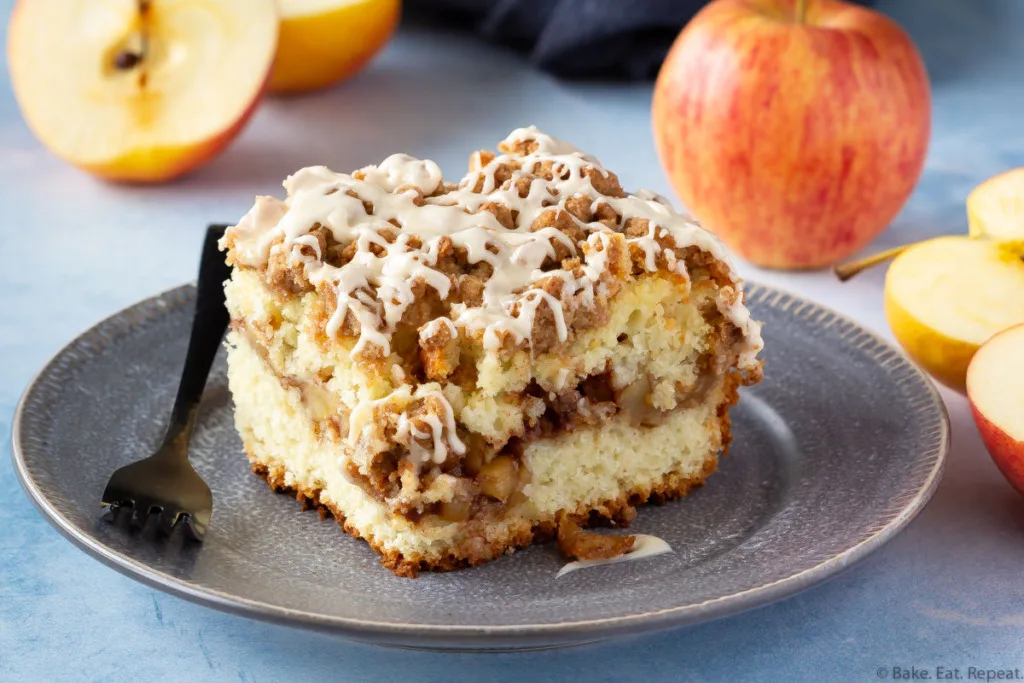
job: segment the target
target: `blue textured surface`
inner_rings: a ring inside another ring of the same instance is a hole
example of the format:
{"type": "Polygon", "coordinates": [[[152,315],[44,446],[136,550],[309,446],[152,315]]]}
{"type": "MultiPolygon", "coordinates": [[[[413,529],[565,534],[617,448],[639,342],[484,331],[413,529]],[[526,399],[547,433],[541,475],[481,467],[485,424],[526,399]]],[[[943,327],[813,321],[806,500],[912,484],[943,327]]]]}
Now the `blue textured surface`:
{"type": "MultiPolygon", "coordinates": [[[[221,614],[160,594],[115,573],[74,549],[38,516],[14,479],[6,439],[0,447],[0,680],[195,681],[532,679],[875,680],[880,667],[893,679],[892,667],[959,668],[965,681],[971,667],[1024,669],[1024,500],[1004,482],[981,445],[963,397],[945,391],[955,437],[949,467],[934,500],[903,534],[874,556],[839,577],[788,601],[706,625],[625,641],[560,651],[491,655],[438,654],[379,649],[221,614]]],[[[649,86],[562,85],[528,70],[515,57],[462,40],[407,31],[358,79],[323,95],[267,103],[239,140],[219,159],[182,182],[153,189],[103,185],[56,160],[35,141],[21,120],[4,73],[0,87],[0,303],[0,432],[7,434],[17,397],[38,367],[72,336],[117,308],[191,278],[205,222],[235,219],[247,209],[254,193],[276,193],[286,173],[313,162],[351,170],[398,150],[435,158],[450,175],[461,175],[467,150],[492,145],[512,128],[531,122],[592,150],[630,186],[669,192],[653,151],[648,122],[649,86]]],[[[890,0],[879,3],[909,30],[925,54],[934,87],[934,133],[923,181],[894,226],[871,249],[967,228],[962,202],[973,185],[1008,167],[1024,165],[1022,1],[890,0]]],[[[881,309],[883,271],[874,271],[840,288],[827,273],[788,275],[746,270],[745,274],[810,296],[889,336],[881,309]]],[[[0,0],[4,23],[11,2],[0,0]]]]}

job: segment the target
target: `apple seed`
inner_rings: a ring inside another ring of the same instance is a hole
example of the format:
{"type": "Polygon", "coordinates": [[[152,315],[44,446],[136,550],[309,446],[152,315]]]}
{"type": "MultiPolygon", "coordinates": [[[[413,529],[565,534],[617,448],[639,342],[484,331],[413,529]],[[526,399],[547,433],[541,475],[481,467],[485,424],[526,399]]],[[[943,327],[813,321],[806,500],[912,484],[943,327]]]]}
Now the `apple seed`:
{"type": "Polygon", "coordinates": [[[119,70],[129,70],[137,66],[142,60],[142,54],[131,50],[123,50],[118,52],[114,59],[114,66],[119,70]]]}

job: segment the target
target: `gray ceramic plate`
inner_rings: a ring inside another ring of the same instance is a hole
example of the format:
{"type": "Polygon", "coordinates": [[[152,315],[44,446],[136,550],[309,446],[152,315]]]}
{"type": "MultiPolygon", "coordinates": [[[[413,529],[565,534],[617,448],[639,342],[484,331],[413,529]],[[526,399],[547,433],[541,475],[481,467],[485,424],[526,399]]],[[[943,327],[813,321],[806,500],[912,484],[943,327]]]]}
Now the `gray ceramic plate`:
{"type": "Polygon", "coordinates": [[[42,371],[23,396],[13,426],[13,455],[21,482],[44,515],[75,544],[115,569],[160,589],[206,605],[249,616],[391,645],[446,648],[518,648],[563,645],[707,620],[767,603],[815,584],[880,547],[910,521],[934,491],[948,448],[948,422],[935,387],[894,348],[840,315],[776,290],[754,285],[748,298],[755,317],[765,322],[765,380],[745,393],[734,411],[734,446],[706,487],[683,500],[660,507],[642,508],[633,528],[665,538],[676,552],[647,560],[584,570],[554,579],[563,561],[552,544],[535,546],[479,568],[409,580],[383,569],[367,545],[343,534],[331,520],[322,521],[251,474],[234,430],[222,359],[215,366],[193,443],[193,462],[214,491],[215,510],[209,535],[201,546],[165,545],[100,520],[99,496],[111,471],[152,450],[162,433],[186,347],[194,290],[188,285],[147,300],[109,318],[70,343],[42,371]]]}

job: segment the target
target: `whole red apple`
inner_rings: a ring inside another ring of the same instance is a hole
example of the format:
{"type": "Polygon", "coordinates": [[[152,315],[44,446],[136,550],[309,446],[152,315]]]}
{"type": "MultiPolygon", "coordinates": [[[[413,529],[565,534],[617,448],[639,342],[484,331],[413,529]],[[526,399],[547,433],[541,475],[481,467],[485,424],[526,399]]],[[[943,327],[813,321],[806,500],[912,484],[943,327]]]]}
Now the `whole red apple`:
{"type": "Polygon", "coordinates": [[[821,268],[854,254],[884,230],[905,203],[922,170],[930,132],[930,89],[926,71],[912,40],[895,22],[875,11],[837,0],[715,0],[698,13],[678,36],[661,69],[653,94],[653,130],[660,158],[674,188],[688,209],[741,256],[761,266],[780,268],[821,268]]]}

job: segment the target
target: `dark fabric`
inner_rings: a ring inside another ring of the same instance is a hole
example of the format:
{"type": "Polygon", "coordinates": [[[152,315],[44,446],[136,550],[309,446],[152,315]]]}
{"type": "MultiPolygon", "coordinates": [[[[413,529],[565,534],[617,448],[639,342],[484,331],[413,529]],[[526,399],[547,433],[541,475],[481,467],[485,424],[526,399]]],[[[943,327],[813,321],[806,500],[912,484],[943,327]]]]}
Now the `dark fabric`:
{"type": "MultiPolygon", "coordinates": [[[[542,69],[559,77],[640,80],[653,78],[673,41],[687,21],[705,4],[707,0],[405,0],[411,19],[458,26],[473,31],[486,40],[513,47],[527,54],[530,61],[542,69]]],[[[862,4],[871,4],[872,0],[858,0],[862,4]]]]}

